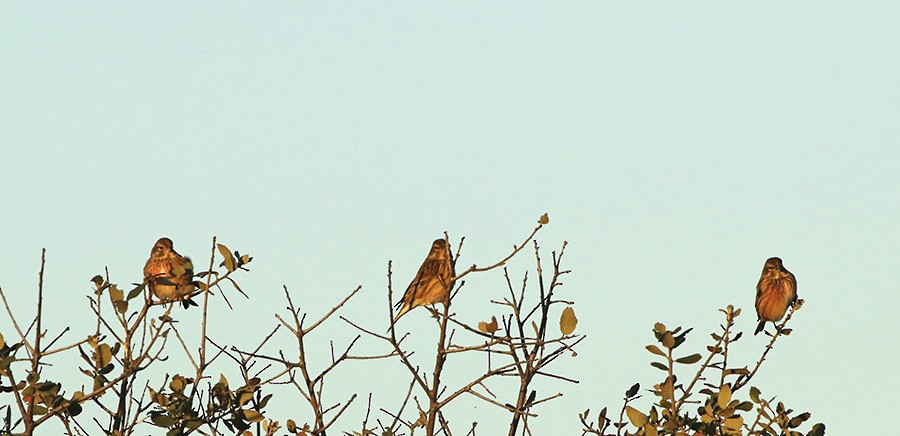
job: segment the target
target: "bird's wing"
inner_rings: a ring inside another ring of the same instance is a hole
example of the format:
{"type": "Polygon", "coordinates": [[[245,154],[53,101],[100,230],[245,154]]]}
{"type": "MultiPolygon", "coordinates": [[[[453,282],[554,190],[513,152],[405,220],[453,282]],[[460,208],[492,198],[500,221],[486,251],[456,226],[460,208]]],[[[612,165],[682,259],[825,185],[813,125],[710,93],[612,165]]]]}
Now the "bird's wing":
{"type": "Polygon", "coordinates": [[[797,284],[795,276],[792,273],[788,272],[788,279],[791,286],[793,290],[793,297],[791,301],[791,304],[793,304],[798,300],[797,284]]]}
{"type": "Polygon", "coordinates": [[[447,259],[440,262],[438,276],[442,285],[449,291],[454,287],[455,283],[450,281],[455,275],[455,271],[453,267],[452,262],[448,259],[447,259]]]}
{"type": "Polygon", "coordinates": [[[412,303],[419,289],[426,287],[427,281],[436,275],[440,266],[439,264],[432,259],[426,259],[420,267],[416,274],[415,278],[411,281],[407,288],[401,301],[398,302],[396,306],[399,308],[405,303],[412,303]]]}

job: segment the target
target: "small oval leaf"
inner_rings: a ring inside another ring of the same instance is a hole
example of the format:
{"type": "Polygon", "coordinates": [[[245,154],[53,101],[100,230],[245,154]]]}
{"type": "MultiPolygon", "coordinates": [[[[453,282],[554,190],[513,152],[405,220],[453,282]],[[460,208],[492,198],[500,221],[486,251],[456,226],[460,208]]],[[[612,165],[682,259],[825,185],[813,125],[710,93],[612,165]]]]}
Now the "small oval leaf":
{"type": "Polygon", "coordinates": [[[686,364],[692,364],[697,362],[701,360],[702,356],[699,354],[691,354],[693,355],[685,356],[676,360],[677,363],[686,364]]]}
{"type": "Polygon", "coordinates": [[[638,427],[642,427],[648,423],[648,418],[646,415],[630,406],[626,406],[626,413],[629,419],[634,426],[638,427]]]}
{"type": "Polygon", "coordinates": [[[569,335],[575,330],[578,321],[574,311],[571,307],[566,307],[563,311],[560,320],[560,330],[563,335],[569,335]]]}
{"type": "Polygon", "coordinates": [[[654,354],[665,357],[666,355],[665,353],[660,350],[657,346],[653,345],[647,345],[646,348],[649,351],[654,354]]]}

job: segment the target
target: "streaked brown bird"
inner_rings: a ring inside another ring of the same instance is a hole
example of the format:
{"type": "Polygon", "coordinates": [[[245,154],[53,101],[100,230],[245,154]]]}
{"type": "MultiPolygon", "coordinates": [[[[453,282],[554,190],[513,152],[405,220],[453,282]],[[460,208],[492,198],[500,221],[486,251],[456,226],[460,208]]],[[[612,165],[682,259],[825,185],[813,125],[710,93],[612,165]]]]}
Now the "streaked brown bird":
{"type": "Polygon", "coordinates": [[[767,321],[775,323],[783,318],[786,312],[797,300],[797,285],[795,276],[784,267],[781,258],[773,257],[766,260],[757,288],[755,305],[759,322],[754,335],[762,331],[767,321]]]}
{"type": "Polygon", "coordinates": [[[154,295],[162,301],[170,301],[183,300],[186,308],[189,302],[185,301],[195,290],[193,283],[193,267],[189,258],[181,256],[174,250],[172,241],[168,238],[163,237],[156,242],[147,261],[143,270],[145,283],[147,283],[154,295]]]}
{"type": "Polygon", "coordinates": [[[451,260],[449,247],[445,239],[436,239],[433,243],[430,251],[414,278],[407,288],[401,301],[396,306],[399,310],[394,319],[394,323],[403,315],[415,307],[442,302],[446,304],[454,284],[451,280],[455,273],[451,260]]]}

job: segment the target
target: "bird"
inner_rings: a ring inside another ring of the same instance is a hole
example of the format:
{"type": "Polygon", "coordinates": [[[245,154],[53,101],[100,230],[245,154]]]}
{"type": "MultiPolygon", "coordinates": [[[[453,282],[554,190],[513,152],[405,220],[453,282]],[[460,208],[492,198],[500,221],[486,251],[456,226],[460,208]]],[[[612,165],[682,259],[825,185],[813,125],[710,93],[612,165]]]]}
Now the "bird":
{"type": "Polygon", "coordinates": [[[775,323],[782,319],[786,312],[797,300],[797,285],[795,276],[783,266],[782,260],[776,256],[766,260],[757,288],[755,305],[759,323],[754,334],[755,335],[763,330],[766,322],[770,321],[775,323]]]}
{"type": "Polygon", "coordinates": [[[454,285],[452,279],[455,274],[447,241],[443,239],[436,239],[433,243],[428,255],[418,270],[414,278],[408,286],[401,301],[396,304],[398,311],[392,323],[396,322],[400,317],[415,307],[435,304],[441,302],[446,304],[449,300],[449,295],[454,285]]]}
{"type": "Polygon", "coordinates": [[[189,257],[183,257],[174,250],[172,240],[164,236],[154,244],[150,256],[143,269],[145,283],[149,286],[154,295],[162,301],[172,301],[181,300],[186,308],[191,303],[189,298],[195,289],[193,282],[193,266],[189,257]]]}

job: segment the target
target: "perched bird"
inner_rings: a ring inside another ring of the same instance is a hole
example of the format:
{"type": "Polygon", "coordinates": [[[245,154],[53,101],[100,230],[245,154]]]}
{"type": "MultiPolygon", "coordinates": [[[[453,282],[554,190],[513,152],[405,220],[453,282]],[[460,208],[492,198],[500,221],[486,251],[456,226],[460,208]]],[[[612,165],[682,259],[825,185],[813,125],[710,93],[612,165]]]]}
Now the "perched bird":
{"type": "Polygon", "coordinates": [[[433,242],[430,252],[407,288],[401,301],[395,306],[399,309],[393,322],[397,321],[400,317],[415,307],[434,304],[440,302],[446,303],[454,284],[451,280],[455,273],[451,260],[449,247],[446,240],[438,239],[433,242]]]}
{"type": "Polygon", "coordinates": [[[146,263],[143,270],[145,283],[147,283],[154,295],[162,301],[182,300],[186,308],[190,303],[188,299],[195,289],[192,281],[193,277],[193,267],[189,258],[181,256],[174,250],[172,241],[165,237],[159,239],[154,245],[149,258],[146,263]]]}
{"type": "Polygon", "coordinates": [[[782,319],[786,312],[797,300],[797,285],[795,276],[784,267],[780,258],[772,257],[767,260],[758,283],[755,304],[759,322],[754,335],[762,331],[766,322],[770,321],[774,323],[782,319]]]}

